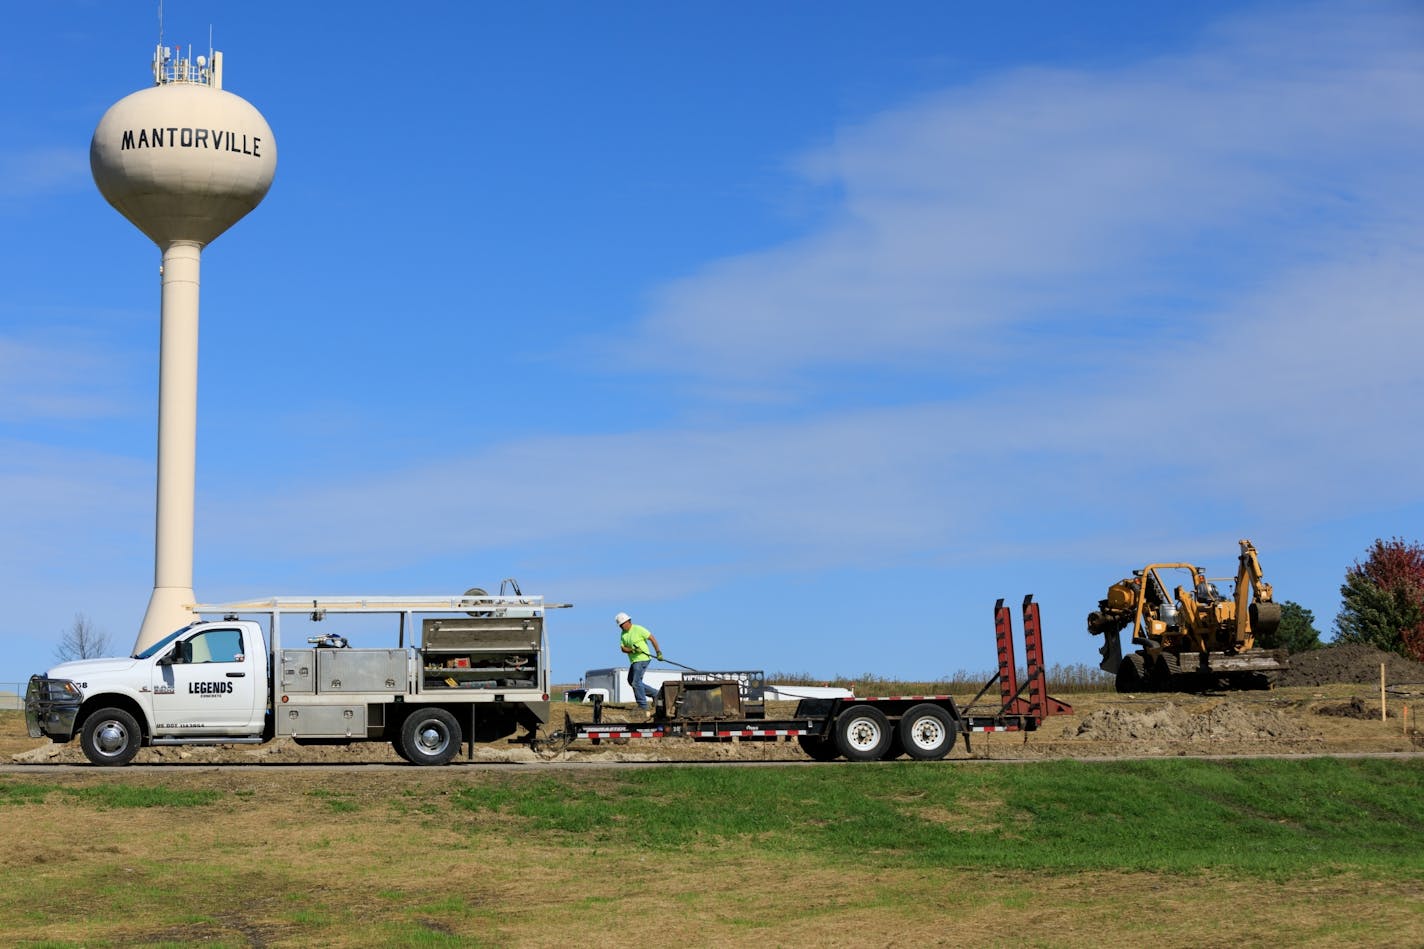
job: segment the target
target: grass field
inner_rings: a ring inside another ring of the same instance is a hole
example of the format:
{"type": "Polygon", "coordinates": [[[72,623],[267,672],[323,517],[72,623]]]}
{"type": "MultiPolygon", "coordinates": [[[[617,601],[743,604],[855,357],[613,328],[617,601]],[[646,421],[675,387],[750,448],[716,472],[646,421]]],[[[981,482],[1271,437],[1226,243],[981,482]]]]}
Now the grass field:
{"type": "Polygon", "coordinates": [[[0,907],[7,943],[17,945],[460,946],[641,944],[1159,946],[1424,945],[1424,762],[1328,759],[1213,761],[1169,759],[1111,763],[915,764],[528,770],[303,770],[175,768],[169,773],[95,773],[0,777],[0,830],[10,845],[4,857],[0,907]]]}

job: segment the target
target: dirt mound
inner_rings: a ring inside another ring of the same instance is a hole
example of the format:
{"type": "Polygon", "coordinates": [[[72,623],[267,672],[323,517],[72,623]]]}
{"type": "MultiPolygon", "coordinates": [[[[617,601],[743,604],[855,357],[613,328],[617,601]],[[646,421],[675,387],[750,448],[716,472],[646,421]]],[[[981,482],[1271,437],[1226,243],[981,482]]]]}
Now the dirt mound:
{"type": "Polygon", "coordinates": [[[1315,686],[1333,683],[1361,684],[1378,683],[1381,663],[1386,664],[1386,678],[1388,683],[1424,682],[1424,664],[1367,645],[1357,644],[1340,644],[1290,655],[1290,668],[1281,674],[1277,684],[1281,686],[1315,686]]]}
{"type": "Polygon", "coordinates": [[[1373,721],[1380,720],[1379,705],[1370,705],[1358,697],[1353,697],[1347,702],[1322,705],[1314,709],[1317,715],[1373,721]]]}
{"type": "Polygon", "coordinates": [[[1145,740],[1161,742],[1196,741],[1277,741],[1307,740],[1316,737],[1312,731],[1278,710],[1226,704],[1198,713],[1187,712],[1170,702],[1159,708],[1147,711],[1136,711],[1119,708],[1102,709],[1087,716],[1076,728],[1066,730],[1064,737],[1116,742],[1145,740]]]}

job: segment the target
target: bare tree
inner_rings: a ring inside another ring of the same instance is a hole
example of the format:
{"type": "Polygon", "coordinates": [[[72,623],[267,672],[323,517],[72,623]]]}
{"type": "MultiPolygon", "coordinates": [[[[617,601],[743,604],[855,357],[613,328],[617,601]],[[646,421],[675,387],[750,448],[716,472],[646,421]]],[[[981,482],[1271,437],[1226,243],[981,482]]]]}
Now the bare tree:
{"type": "Polygon", "coordinates": [[[62,662],[108,656],[110,649],[110,639],[108,634],[97,630],[83,613],[77,613],[70,629],[64,633],[54,653],[55,657],[62,662]]]}

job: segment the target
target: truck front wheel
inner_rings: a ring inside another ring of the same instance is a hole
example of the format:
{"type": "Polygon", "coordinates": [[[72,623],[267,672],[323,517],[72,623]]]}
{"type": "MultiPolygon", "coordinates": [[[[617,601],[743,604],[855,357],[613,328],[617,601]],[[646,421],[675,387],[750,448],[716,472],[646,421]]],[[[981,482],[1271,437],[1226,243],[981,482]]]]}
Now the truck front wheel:
{"type": "Polygon", "coordinates": [[[891,740],[892,731],[886,716],[877,709],[866,705],[859,705],[847,710],[838,717],[835,724],[835,734],[836,746],[844,757],[853,761],[873,761],[882,758],[891,740]]]}
{"type": "Polygon", "coordinates": [[[96,766],[123,766],[131,762],[141,746],[142,738],[139,726],[131,714],[119,708],[103,708],[92,713],[86,720],[81,733],[81,747],[88,760],[96,766]]]}
{"type": "Polygon", "coordinates": [[[403,751],[402,756],[415,765],[429,766],[447,764],[457,755],[463,739],[459,723],[451,713],[441,708],[416,709],[410,713],[401,725],[399,752],[403,751]]]}

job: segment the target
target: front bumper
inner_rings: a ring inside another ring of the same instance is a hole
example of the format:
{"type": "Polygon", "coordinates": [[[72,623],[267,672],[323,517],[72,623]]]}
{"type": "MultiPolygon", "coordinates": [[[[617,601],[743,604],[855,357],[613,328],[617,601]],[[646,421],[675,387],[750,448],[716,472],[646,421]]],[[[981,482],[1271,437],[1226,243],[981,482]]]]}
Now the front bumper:
{"type": "Polygon", "coordinates": [[[26,694],[25,705],[27,731],[30,738],[48,737],[54,741],[67,742],[73,737],[74,725],[82,700],[77,687],[67,680],[52,680],[42,675],[34,675],[30,679],[26,694]]]}

